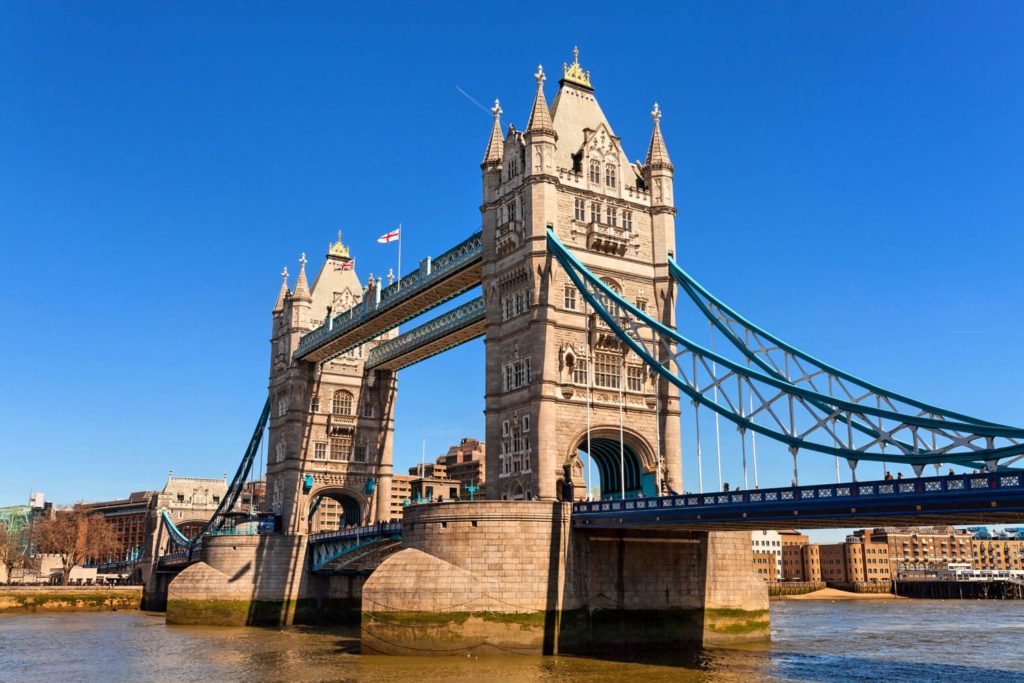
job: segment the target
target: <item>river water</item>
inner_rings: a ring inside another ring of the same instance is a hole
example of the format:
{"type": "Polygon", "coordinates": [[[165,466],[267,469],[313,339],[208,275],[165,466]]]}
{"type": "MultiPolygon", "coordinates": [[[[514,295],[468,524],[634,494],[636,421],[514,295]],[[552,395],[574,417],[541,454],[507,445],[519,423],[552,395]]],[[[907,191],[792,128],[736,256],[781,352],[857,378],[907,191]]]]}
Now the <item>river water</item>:
{"type": "Polygon", "coordinates": [[[509,681],[723,681],[956,681],[960,683],[1024,681],[1024,601],[916,601],[796,602],[772,603],[772,641],[771,645],[706,652],[697,656],[670,652],[660,661],[628,662],[567,657],[431,658],[360,656],[357,628],[307,628],[269,629],[166,626],[162,615],[133,612],[0,615],[0,681],[76,681],[363,681],[391,683],[440,680],[509,681]]]}

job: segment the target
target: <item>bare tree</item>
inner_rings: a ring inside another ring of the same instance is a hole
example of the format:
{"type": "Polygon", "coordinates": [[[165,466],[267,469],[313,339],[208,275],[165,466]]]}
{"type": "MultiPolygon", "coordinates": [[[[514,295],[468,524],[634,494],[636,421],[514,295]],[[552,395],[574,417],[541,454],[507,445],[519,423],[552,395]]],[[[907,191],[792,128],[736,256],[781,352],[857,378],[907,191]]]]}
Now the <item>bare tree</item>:
{"type": "Polygon", "coordinates": [[[0,522],[0,563],[6,570],[6,582],[10,584],[13,571],[16,567],[21,567],[27,558],[25,545],[26,535],[24,528],[13,532],[6,524],[0,522]]]}
{"type": "Polygon", "coordinates": [[[91,513],[79,504],[70,509],[58,510],[51,519],[41,520],[35,524],[34,539],[39,552],[57,554],[61,559],[63,573],[62,584],[67,585],[72,568],[89,559],[103,560],[116,551],[118,544],[116,534],[112,526],[98,513],[91,513]]]}

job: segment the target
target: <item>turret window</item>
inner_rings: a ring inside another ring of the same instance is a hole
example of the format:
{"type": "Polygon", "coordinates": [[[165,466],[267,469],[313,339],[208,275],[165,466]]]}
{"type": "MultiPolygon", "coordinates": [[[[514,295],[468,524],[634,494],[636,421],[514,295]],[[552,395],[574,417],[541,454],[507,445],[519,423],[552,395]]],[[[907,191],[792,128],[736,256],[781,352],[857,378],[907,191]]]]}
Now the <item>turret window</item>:
{"type": "Polygon", "coordinates": [[[311,399],[310,411],[313,413],[320,413],[320,401],[319,397],[315,396],[311,399]]]}
{"type": "Polygon", "coordinates": [[[621,381],[621,368],[620,357],[617,353],[601,352],[594,353],[595,369],[594,382],[597,387],[618,389],[621,381]]]}
{"type": "Polygon", "coordinates": [[[349,392],[344,390],[339,390],[333,393],[332,402],[332,413],[338,415],[352,415],[352,410],[353,395],[349,392]]]}
{"type": "Polygon", "coordinates": [[[350,461],[352,446],[351,436],[332,439],[330,443],[330,459],[334,461],[350,461]]]}
{"type": "Polygon", "coordinates": [[[374,418],[374,409],[372,401],[368,400],[364,401],[362,405],[361,416],[364,418],[374,418]]]}
{"type": "Polygon", "coordinates": [[[594,160],[590,162],[590,181],[593,183],[600,183],[600,162],[594,160]]]}
{"type": "Polygon", "coordinates": [[[576,288],[572,285],[564,285],[564,308],[568,310],[576,310],[577,303],[576,292],[576,288]]]}
{"type": "Polygon", "coordinates": [[[622,226],[626,231],[632,230],[633,225],[632,220],[632,211],[624,210],[622,216],[622,226]]]}
{"type": "Polygon", "coordinates": [[[615,227],[617,224],[617,210],[614,206],[608,205],[606,215],[607,219],[606,223],[610,226],[615,227]]]}
{"type": "Polygon", "coordinates": [[[326,460],[327,442],[314,442],[314,459],[319,460],[326,460]]]}
{"type": "Polygon", "coordinates": [[[607,186],[612,187],[616,186],[616,167],[611,164],[607,164],[605,171],[605,182],[607,186]]]}
{"type": "Polygon", "coordinates": [[[574,215],[576,220],[581,221],[585,221],[585,202],[583,199],[577,198],[574,203],[575,211],[574,215]]]}
{"type": "Polygon", "coordinates": [[[591,202],[591,222],[598,223],[601,221],[601,204],[597,202],[591,202]]]}

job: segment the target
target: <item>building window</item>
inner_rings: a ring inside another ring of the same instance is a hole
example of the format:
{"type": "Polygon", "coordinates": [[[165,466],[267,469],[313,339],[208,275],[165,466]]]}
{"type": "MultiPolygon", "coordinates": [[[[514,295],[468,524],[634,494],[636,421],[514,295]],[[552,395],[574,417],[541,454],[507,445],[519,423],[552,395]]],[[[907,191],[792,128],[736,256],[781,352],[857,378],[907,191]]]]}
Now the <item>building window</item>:
{"type": "Polygon", "coordinates": [[[637,366],[631,365],[627,367],[627,390],[634,392],[639,392],[643,391],[644,377],[644,370],[643,366],[637,366]]]}
{"type": "Polygon", "coordinates": [[[326,460],[327,442],[314,442],[314,459],[319,460],[326,460]]]}
{"type": "Polygon", "coordinates": [[[632,230],[632,211],[624,210],[622,215],[623,221],[623,228],[626,230],[632,230]]]}
{"type": "Polygon", "coordinates": [[[593,159],[590,163],[590,181],[593,183],[600,183],[600,163],[593,159]]]}
{"type": "Polygon", "coordinates": [[[320,400],[318,396],[314,396],[311,401],[310,411],[313,413],[320,413],[320,400]]]}
{"type": "Polygon", "coordinates": [[[365,463],[367,459],[368,448],[364,437],[360,437],[355,447],[354,454],[354,458],[355,462],[365,463]]]}
{"type": "Polygon", "coordinates": [[[529,292],[528,288],[524,288],[517,291],[509,293],[502,297],[502,310],[503,320],[507,320],[527,312],[529,305],[529,292]]]}
{"type": "Polygon", "coordinates": [[[368,399],[363,402],[361,414],[363,418],[374,418],[374,409],[372,401],[368,399]]]}
{"type": "Polygon", "coordinates": [[[597,202],[591,202],[591,222],[599,223],[601,219],[601,204],[597,202]]]}
{"type": "Polygon", "coordinates": [[[339,390],[334,392],[332,400],[332,413],[338,415],[350,415],[352,411],[352,403],[353,397],[350,392],[343,390],[339,390]]]}
{"type": "Polygon", "coordinates": [[[330,443],[330,459],[334,461],[346,461],[350,460],[352,443],[350,437],[333,438],[330,443]]]}
{"type": "Polygon", "coordinates": [[[610,205],[607,208],[606,217],[607,215],[607,221],[606,221],[609,226],[615,227],[617,224],[617,209],[610,205]]]}
{"type": "Polygon", "coordinates": [[[588,370],[587,365],[587,360],[582,358],[577,357],[573,369],[573,383],[579,385],[586,385],[588,382],[587,374],[588,370]]]}
{"type": "Polygon", "coordinates": [[[594,353],[595,369],[595,376],[594,380],[595,386],[605,388],[612,388],[616,389],[620,387],[621,377],[620,364],[620,357],[617,353],[601,352],[594,353]]]}
{"type": "Polygon", "coordinates": [[[576,288],[572,285],[564,285],[564,308],[568,310],[576,310],[576,288]]]}
{"type": "Polygon", "coordinates": [[[616,167],[611,164],[607,164],[605,171],[605,181],[606,185],[610,187],[614,187],[616,183],[616,167]]]}
{"type": "Polygon", "coordinates": [[[530,359],[528,358],[519,359],[505,363],[503,368],[504,386],[505,391],[515,390],[530,383],[531,377],[531,372],[530,359]]]}
{"type": "Polygon", "coordinates": [[[585,221],[585,202],[583,199],[577,198],[574,203],[574,215],[576,220],[581,221],[585,221]]]}

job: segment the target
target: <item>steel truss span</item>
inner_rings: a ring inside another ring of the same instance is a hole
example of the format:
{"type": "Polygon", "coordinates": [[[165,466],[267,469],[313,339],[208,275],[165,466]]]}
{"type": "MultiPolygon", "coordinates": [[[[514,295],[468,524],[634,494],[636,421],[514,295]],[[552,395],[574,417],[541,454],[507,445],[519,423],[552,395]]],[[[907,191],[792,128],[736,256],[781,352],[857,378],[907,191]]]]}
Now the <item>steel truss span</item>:
{"type": "Polygon", "coordinates": [[[675,385],[695,405],[712,411],[735,424],[742,438],[748,430],[785,444],[794,458],[802,450],[845,458],[853,470],[861,460],[909,464],[919,476],[926,465],[949,463],[996,471],[1004,458],[1010,464],[1024,455],[1024,429],[984,421],[906,398],[836,369],[788,345],[748,321],[708,293],[670,259],[670,272],[688,296],[743,356],[737,361],[700,345],[652,317],[620,295],[587,269],[559,240],[552,230],[548,230],[548,249],[605,325],[658,375],[675,385]]]}

